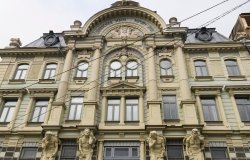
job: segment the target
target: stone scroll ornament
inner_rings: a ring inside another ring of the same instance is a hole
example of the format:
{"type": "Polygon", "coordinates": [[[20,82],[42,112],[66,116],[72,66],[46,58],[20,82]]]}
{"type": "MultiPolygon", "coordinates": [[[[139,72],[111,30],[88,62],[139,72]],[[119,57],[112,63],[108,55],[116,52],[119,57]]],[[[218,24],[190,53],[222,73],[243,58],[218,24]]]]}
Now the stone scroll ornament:
{"type": "Polygon", "coordinates": [[[183,139],[185,146],[186,144],[186,153],[189,158],[189,160],[204,160],[203,149],[204,151],[204,142],[200,135],[199,136],[199,132],[198,129],[194,128],[196,129],[192,129],[191,135],[187,135],[184,139],[184,141],[183,139]]]}
{"type": "Polygon", "coordinates": [[[58,149],[59,141],[57,135],[52,133],[51,131],[47,131],[44,138],[42,140],[42,155],[41,160],[55,160],[56,158],[57,153],[58,149]]]}
{"type": "Polygon", "coordinates": [[[79,160],[92,160],[93,153],[93,149],[95,146],[96,139],[94,135],[93,136],[93,132],[89,129],[87,128],[83,131],[82,131],[78,140],[79,150],[79,155],[78,153],[79,160]]]}
{"type": "Polygon", "coordinates": [[[164,137],[159,135],[158,135],[156,131],[151,131],[148,138],[146,140],[147,144],[148,142],[150,153],[150,160],[164,160],[165,152],[165,147],[166,141],[164,137]]]}

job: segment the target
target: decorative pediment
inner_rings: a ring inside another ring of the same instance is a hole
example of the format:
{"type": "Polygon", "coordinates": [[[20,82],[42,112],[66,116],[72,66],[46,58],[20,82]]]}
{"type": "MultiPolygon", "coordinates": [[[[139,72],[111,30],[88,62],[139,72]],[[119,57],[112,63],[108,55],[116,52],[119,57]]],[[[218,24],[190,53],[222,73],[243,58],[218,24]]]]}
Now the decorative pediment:
{"type": "Polygon", "coordinates": [[[139,38],[143,37],[143,32],[142,32],[138,29],[130,26],[124,25],[125,26],[120,26],[110,31],[106,36],[107,39],[130,39],[130,38],[132,39],[139,38]]]}
{"type": "Polygon", "coordinates": [[[119,82],[121,83],[114,84],[107,87],[100,88],[102,89],[100,90],[104,93],[102,94],[112,95],[116,95],[118,96],[120,94],[135,95],[139,95],[146,91],[145,87],[138,86],[133,84],[130,84],[126,82],[119,82]]]}

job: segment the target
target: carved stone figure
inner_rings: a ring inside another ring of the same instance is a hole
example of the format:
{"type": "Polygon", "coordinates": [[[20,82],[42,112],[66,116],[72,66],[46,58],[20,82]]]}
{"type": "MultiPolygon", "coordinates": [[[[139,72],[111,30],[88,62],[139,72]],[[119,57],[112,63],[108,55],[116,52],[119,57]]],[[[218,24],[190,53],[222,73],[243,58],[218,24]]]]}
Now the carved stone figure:
{"type": "Polygon", "coordinates": [[[139,30],[135,28],[128,26],[122,26],[118,27],[108,33],[106,37],[109,38],[120,38],[124,39],[131,38],[138,38],[143,36],[143,33],[139,30]]]}
{"type": "Polygon", "coordinates": [[[87,128],[83,131],[82,131],[80,136],[78,140],[79,148],[79,160],[92,160],[93,150],[93,149],[95,146],[96,139],[93,134],[93,132],[89,129],[87,128]]]}
{"type": "Polygon", "coordinates": [[[156,131],[151,131],[148,138],[146,139],[148,140],[146,140],[149,146],[150,152],[150,160],[164,160],[165,150],[165,145],[166,141],[164,137],[159,135],[158,135],[156,131]]]}
{"type": "Polygon", "coordinates": [[[57,135],[53,134],[53,133],[49,131],[47,132],[46,132],[45,136],[42,140],[42,156],[41,160],[55,160],[58,149],[59,139],[58,141],[57,135]]]}
{"type": "Polygon", "coordinates": [[[189,158],[189,160],[204,160],[203,149],[204,149],[204,145],[203,138],[202,140],[197,129],[195,128],[196,129],[192,129],[192,131],[191,135],[187,135],[184,139],[184,143],[186,144],[186,153],[189,158]]]}

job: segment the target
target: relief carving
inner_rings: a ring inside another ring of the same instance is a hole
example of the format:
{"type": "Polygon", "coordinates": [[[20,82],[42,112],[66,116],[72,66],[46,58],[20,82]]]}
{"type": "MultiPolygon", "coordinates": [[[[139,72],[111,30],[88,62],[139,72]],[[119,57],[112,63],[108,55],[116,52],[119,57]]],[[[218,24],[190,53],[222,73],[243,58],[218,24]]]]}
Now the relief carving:
{"type": "Polygon", "coordinates": [[[95,146],[96,139],[94,135],[93,136],[93,132],[89,129],[87,128],[83,131],[82,131],[78,140],[79,150],[79,160],[92,160],[93,153],[93,149],[95,146]]]}
{"type": "Polygon", "coordinates": [[[151,131],[148,138],[146,140],[147,144],[148,142],[150,153],[150,160],[164,160],[165,152],[165,145],[166,141],[164,137],[159,135],[158,135],[156,131],[151,131]]]}
{"type": "Polygon", "coordinates": [[[186,153],[189,158],[189,160],[204,160],[203,149],[204,151],[204,144],[203,140],[200,136],[198,130],[198,129],[194,128],[196,129],[192,129],[192,131],[191,135],[187,135],[184,139],[185,140],[183,140],[186,146],[186,153]]]}
{"type": "Polygon", "coordinates": [[[139,38],[143,36],[143,33],[139,30],[133,27],[127,26],[121,26],[117,28],[116,28],[108,33],[106,37],[107,38],[115,39],[116,38],[126,39],[129,38],[139,38]]]}
{"type": "Polygon", "coordinates": [[[42,155],[41,160],[55,160],[58,149],[59,141],[57,135],[52,133],[53,132],[47,131],[44,138],[42,140],[42,155]]]}

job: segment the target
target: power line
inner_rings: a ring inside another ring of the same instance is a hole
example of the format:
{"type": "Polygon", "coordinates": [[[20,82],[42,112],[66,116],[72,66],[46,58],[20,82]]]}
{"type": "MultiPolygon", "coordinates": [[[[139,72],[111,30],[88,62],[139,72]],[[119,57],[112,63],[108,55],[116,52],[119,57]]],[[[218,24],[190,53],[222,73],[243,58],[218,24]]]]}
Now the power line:
{"type": "MultiPolygon", "coordinates": [[[[105,83],[107,81],[103,81],[105,82],[100,83],[96,86],[94,86],[94,87],[89,89],[89,90],[93,89],[97,87],[101,84],[105,83]]],[[[30,113],[21,116],[17,116],[17,118],[25,116],[30,114],[32,112],[28,112],[30,113]]],[[[66,94],[63,96],[56,99],[59,99],[67,96],[69,94],[66,94]]],[[[164,45],[170,44],[172,41],[176,41],[174,40],[171,41],[164,45]]],[[[83,88],[83,86],[79,88],[75,91],[77,91],[82,88],[83,88]]],[[[18,128],[16,127],[20,126],[19,124],[18,126],[11,128],[13,129],[18,128]]],[[[144,59],[144,61],[152,57],[153,56],[149,57],[146,59],[144,59]]],[[[45,112],[44,114],[47,113],[47,112],[52,110],[53,108],[52,109],[45,112]]],[[[33,118],[34,119],[42,115],[42,114],[38,116],[33,118]]],[[[25,123],[21,123],[21,125],[26,123],[25,121],[25,123]]],[[[124,46],[121,46],[122,49],[124,46]]],[[[192,32],[190,35],[193,34],[192,32]]],[[[82,95],[81,93],[79,96],[82,95]]],[[[130,45],[132,44],[127,44],[130,45]]],[[[138,64],[141,65],[143,64],[138,64]]],[[[64,101],[67,102],[69,101],[64,101]]],[[[100,58],[99,56],[98,58],[100,58]]],[[[90,83],[92,83],[91,81],[90,83]]]]}

